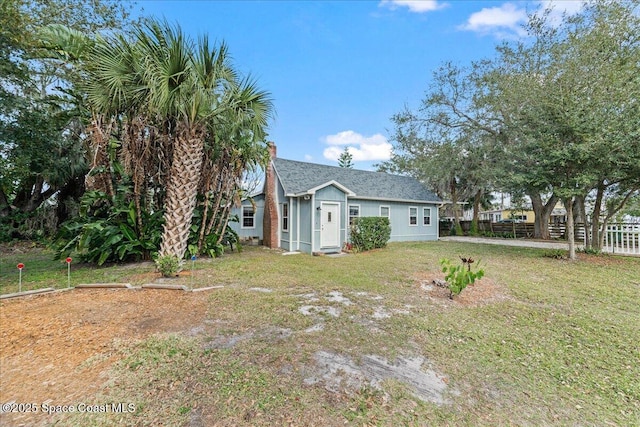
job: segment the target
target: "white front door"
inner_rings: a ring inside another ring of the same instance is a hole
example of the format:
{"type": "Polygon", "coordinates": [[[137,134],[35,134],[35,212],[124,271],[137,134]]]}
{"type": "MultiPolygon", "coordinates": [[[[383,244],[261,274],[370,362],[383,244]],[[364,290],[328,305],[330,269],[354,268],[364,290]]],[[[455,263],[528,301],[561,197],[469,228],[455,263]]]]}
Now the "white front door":
{"type": "Polygon", "coordinates": [[[340,227],[339,204],[335,203],[321,203],[321,248],[336,247],[340,247],[340,227]]]}

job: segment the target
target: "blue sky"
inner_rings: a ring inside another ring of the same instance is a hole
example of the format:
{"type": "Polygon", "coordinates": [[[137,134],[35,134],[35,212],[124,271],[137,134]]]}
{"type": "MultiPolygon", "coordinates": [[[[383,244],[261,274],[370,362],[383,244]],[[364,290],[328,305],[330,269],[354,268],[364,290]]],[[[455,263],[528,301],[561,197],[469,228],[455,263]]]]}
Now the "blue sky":
{"type": "MultiPolygon", "coordinates": [[[[447,60],[464,66],[474,60],[493,56],[496,43],[519,37],[527,13],[548,5],[549,1],[443,1],[439,0],[327,1],[159,1],[143,0],[138,3],[144,15],[162,18],[178,24],[195,38],[206,33],[211,40],[225,41],[238,69],[257,78],[259,86],[272,94],[277,115],[269,127],[269,139],[276,143],[279,157],[325,164],[337,165],[337,156],[347,147],[354,157],[356,169],[373,169],[374,164],[388,159],[392,147],[389,138],[392,128],[391,117],[405,106],[416,107],[428,88],[432,72],[447,60]]],[[[576,13],[582,2],[565,0],[552,2],[557,12],[576,13]]]]}

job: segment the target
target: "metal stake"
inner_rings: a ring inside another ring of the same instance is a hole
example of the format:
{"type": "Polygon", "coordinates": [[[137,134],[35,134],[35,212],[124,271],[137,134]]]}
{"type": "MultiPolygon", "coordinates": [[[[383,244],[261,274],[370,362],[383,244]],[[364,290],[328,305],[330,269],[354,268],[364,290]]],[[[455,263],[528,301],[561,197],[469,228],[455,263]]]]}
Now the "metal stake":
{"type": "Polygon", "coordinates": [[[193,290],[194,274],[194,269],[196,257],[196,255],[192,255],[191,260],[192,267],[191,268],[191,273],[190,277],[191,281],[191,290],[193,290]]]}
{"type": "Polygon", "coordinates": [[[23,291],[21,289],[22,287],[22,269],[24,268],[24,264],[23,263],[19,263],[17,266],[17,267],[19,270],[19,293],[23,291]]]}
{"type": "Polygon", "coordinates": [[[66,260],[68,268],[68,288],[70,288],[70,265],[72,261],[72,258],[70,257],[69,256],[66,260]]]}

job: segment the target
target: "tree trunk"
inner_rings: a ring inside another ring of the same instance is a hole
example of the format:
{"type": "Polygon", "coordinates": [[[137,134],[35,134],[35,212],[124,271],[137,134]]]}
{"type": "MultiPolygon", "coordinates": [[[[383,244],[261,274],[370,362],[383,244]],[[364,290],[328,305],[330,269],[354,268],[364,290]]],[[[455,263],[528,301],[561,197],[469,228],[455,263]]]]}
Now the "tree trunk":
{"type": "Polygon", "coordinates": [[[478,234],[479,228],[478,224],[479,222],[479,215],[481,200],[482,200],[483,190],[479,190],[474,194],[473,207],[473,215],[471,229],[474,233],[474,234],[478,234]]]}
{"type": "Polygon", "coordinates": [[[574,260],[576,259],[575,242],[575,228],[574,224],[573,207],[574,199],[575,198],[571,197],[564,200],[565,205],[567,214],[566,231],[567,238],[569,246],[569,259],[574,260]]]}
{"type": "Polygon", "coordinates": [[[192,129],[186,128],[177,130],[165,200],[164,228],[159,256],[174,256],[181,260],[186,252],[192,218],[196,203],[197,192],[203,160],[203,132],[200,128],[192,129]]]}
{"type": "Polygon", "coordinates": [[[603,240],[603,236],[600,231],[600,219],[604,194],[605,187],[604,182],[600,181],[597,187],[596,199],[595,200],[591,223],[591,249],[598,251],[602,250],[603,240]]]}
{"type": "Polygon", "coordinates": [[[74,216],[78,214],[77,209],[72,209],[71,206],[77,206],[77,203],[72,203],[79,200],[85,192],[84,183],[84,176],[78,176],[80,177],[75,177],[67,182],[65,186],[61,189],[57,195],[57,202],[56,213],[58,224],[61,224],[74,216]]]}
{"type": "Polygon", "coordinates": [[[585,248],[590,247],[589,225],[586,213],[585,202],[585,196],[577,196],[575,200],[575,210],[578,216],[578,221],[583,224],[584,234],[584,242],[585,248]]]}
{"type": "Polygon", "coordinates": [[[8,200],[4,191],[0,187],[0,217],[4,217],[8,216],[11,211],[11,207],[8,202],[8,200]]]}
{"type": "Polygon", "coordinates": [[[534,230],[534,238],[548,240],[551,238],[549,231],[549,223],[551,214],[559,199],[556,195],[552,195],[546,203],[543,203],[540,193],[527,193],[531,199],[535,217],[534,230]]]}
{"type": "Polygon", "coordinates": [[[461,230],[461,226],[459,217],[458,204],[458,196],[456,183],[455,178],[450,180],[450,190],[452,206],[452,211],[454,219],[454,226],[457,236],[461,230]]]}
{"type": "Polygon", "coordinates": [[[98,115],[94,115],[92,124],[89,128],[92,159],[89,173],[87,173],[85,180],[85,188],[88,190],[99,190],[104,192],[113,200],[115,193],[113,186],[111,168],[111,164],[107,147],[114,123],[112,119],[106,126],[103,122],[103,117],[98,115]],[[102,171],[94,173],[96,169],[100,170],[102,167],[102,171]]]}
{"type": "Polygon", "coordinates": [[[45,182],[43,177],[38,175],[28,180],[23,181],[12,204],[21,212],[25,213],[29,213],[34,211],[40,207],[42,203],[55,194],[58,188],[50,187],[44,191],[45,182]]]}

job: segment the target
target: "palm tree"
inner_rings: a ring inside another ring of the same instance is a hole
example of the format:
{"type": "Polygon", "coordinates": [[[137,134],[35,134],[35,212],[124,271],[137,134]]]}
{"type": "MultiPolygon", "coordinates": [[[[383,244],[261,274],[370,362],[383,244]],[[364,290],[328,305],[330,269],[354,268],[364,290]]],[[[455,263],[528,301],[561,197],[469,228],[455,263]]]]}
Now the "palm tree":
{"type": "Polygon", "coordinates": [[[218,236],[218,244],[222,240],[229,217],[231,205],[239,202],[242,180],[245,171],[265,166],[268,159],[268,154],[264,141],[266,137],[265,129],[273,113],[273,105],[269,93],[259,89],[255,81],[248,77],[232,84],[226,94],[226,108],[210,122],[209,135],[205,145],[205,170],[203,171],[200,191],[204,196],[204,206],[198,241],[198,249],[202,250],[205,236],[214,233],[218,236]]]}
{"type": "MultiPolygon", "coordinates": [[[[186,251],[190,228],[202,175],[202,168],[206,142],[223,145],[206,147],[210,159],[212,150],[233,152],[227,145],[233,145],[237,139],[248,140],[254,144],[265,137],[265,129],[272,112],[272,104],[267,93],[259,90],[253,79],[240,79],[230,63],[227,46],[223,43],[216,48],[210,47],[207,37],[201,37],[196,44],[179,29],[166,23],[151,20],[134,28],[131,38],[118,35],[78,43],[79,35],[71,30],[66,32],[58,28],[49,36],[62,52],[67,46],[75,59],[83,59],[84,79],[81,85],[87,93],[86,103],[93,114],[94,159],[109,162],[105,149],[110,137],[110,128],[104,125],[120,121],[125,131],[122,151],[129,160],[125,164],[132,176],[137,210],[141,210],[139,199],[151,168],[158,168],[158,159],[148,154],[156,148],[155,157],[161,157],[167,166],[164,206],[164,227],[159,256],[182,259],[186,251]],[[153,135],[167,143],[152,144],[153,135]],[[234,137],[228,140],[217,138],[217,134],[234,137]],[[154,164],[145,169],[146,160],[154,164]]],[[[155,170],[154,175],[164,174],[155,170]]]]}
{"type": "Polygon", "coordinates": [[[143,80],[148,91],[147,104],[150,114],[157,117],[166,124],[172,138],[172,152],[164,205],[164,230],[159,255],[175,257],[182,259],[186,251],[192,217],[195,209],[198,186],[202,169],[204,147],[209,121],[225,107],[221,101],[230,82],[237,77],[229,62],[227,46],[223,44],[217,49],[211,49],[206,38],[201,38],[197,46],[178,28],[152,21],[135,32],[140,61],[144,64],[143,80]]]}

